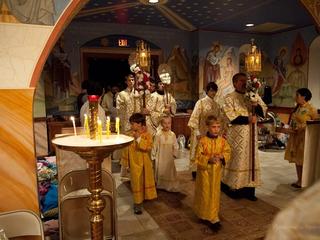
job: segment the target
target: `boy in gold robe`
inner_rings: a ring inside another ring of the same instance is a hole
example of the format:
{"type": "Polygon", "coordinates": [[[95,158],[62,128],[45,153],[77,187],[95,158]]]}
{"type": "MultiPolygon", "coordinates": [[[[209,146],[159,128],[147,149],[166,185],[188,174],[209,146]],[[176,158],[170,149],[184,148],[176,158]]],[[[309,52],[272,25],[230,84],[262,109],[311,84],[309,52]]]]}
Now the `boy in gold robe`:
{"type": "Polygon", "coordinates": [[[220,189],[221,169],[221,165],[225,165],[226,162],[229,161],[231,152],[229,144],[223,137],[219,136],[220,128],[220,122],[215,116],[211,115],[207,117],[206,123],[208,131],[206,136],[201,137],[197,146],[195,156],[195,162],[197,165],[197,174],[195,187],[194,202],[193,208],[195,213],[201,220],[207,224],[214,230],[219,230],[221,226],[218,214],[220,206],[220,189]]]}
{"type": "Polygon", "coordinates": [[[142,214],[142,204],[144,200],[149,200],[157,198],[157,196],[154,179],[153,169],[151,160],[152,138],[151,134],[147,132],[146,127],[146,120],[144,115],[139,113],[135,113],[128,119],[131,125],[131,129],[132,135],[135,139],[133,143],[129,145],[127,153],[122,158],[124,167],[130,168],[131,178],[131,188],[133,193],[134,205],[134,214],[142,214]]]}

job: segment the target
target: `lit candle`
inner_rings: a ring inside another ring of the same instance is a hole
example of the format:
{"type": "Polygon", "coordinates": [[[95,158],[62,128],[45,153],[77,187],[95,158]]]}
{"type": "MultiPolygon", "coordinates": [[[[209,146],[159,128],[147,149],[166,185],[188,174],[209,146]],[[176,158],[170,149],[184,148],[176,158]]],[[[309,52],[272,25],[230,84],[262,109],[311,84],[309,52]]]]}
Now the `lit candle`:
{"type": "Polygon", "coordinates": [[[119,117],[116,117],[116,123],[115,124],[116,132],[119,136],[120,132],[120,121],[119,117]]]}
{"type": "Polygon", "coordinates": [[[72,122],[73,123],[74,135],[77,136],[76,128],[75,124],[75,120],[74,116],[71,116],[70,119],[72,122]]]}
{"type": "Polygon", "coordinates": [[[85,132],[88,138],[89,136],[90,138],[90,131],[89,126],[88,115],[86,114],[84,114],[84,126],[85,132]]]}
{"type": "Polygon", "coordinates": [[[97,120],[98,128],[98,134],[99,142],[102,143],[102,123],[100,119],[97,120]]]}
{"type": "Polygon", "coordinates": [[[110,134],[110,118],[111,117],[107,116],[106,123],[106,135],[109,136],[110,134]]]}

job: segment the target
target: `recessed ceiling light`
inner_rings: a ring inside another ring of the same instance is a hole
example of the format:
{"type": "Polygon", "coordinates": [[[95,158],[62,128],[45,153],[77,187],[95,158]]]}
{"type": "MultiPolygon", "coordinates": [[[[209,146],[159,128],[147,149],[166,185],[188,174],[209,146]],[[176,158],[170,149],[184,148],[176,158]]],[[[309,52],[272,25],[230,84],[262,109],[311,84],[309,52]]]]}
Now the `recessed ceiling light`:
{"type": "Polygon", "coordinates": [[[255,25],[252,23],[248,23],[244,26],[249,27],[253,27],[255,25]]]}
{"type": "Polygon", "coordinates": [[[165,4],[168,0],[139,0],[137,1],[145,5],[159,5],[157,4],[161,5],[165,4]]]}

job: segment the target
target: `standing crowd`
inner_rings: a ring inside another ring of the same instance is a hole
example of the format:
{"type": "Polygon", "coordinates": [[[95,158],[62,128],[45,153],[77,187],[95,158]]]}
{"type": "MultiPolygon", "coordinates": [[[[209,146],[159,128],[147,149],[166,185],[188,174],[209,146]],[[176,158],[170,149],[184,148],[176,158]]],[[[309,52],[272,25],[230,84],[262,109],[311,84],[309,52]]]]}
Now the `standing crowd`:
{"type": "MultiPolygon", "coordinates": [[[[258,116],[263,118],[266,114],[267,107],[258,94],[253,98],[248,98],[246,94],[247,75],[243,73],[236,73],[232,79],[235,90],[225,96],[223,106],[219,105],[214,99],[219,87],[213,82],[209,82],[206,87],[206,96],[196,102],[188,124],[191,130],[190,167],[195,183],[194,203],[193,208],[195,213],[202,222],[215,230],[219,230],[221,226],[219,217],[220,195],[220,189],[232,198],[246,198],[252,201],[256,201],[255,188],[261,185],[261,174],[258,154],[257,133],[256,125],[258,116]]],[[[157,188],[172,192],[180,192],[180,188],[174,161],[180,155],[175,133],[171,129],[172,120],[177,108],[175,99],[166,89],[165,85],[160,81],[150,81],[147,91],[142,92],[136,88],[136,83],[145,77],[140,69],[135,69],[134,73],[128,74],[125,78],[127,88],[120,92],[115,88],[110,90],[110,94],[104,94],[102,100],[103,106],[98,110],[101,121],[107,116],[120,116],[121,128],[121,133],[132,136],[134,140],[132,144],[121,150],[121,178],[129,178],[134,202],[134,214],[142,214],[144,200],[157,199],[157,188]]],[[[291,120],[294,131],[289,139],[289,143],[285,158],[297,165],[298,181],[291,186],[296,187],[301,187],[301,176],[303,157],[297,153],[302,151],[297,139],[302,137],[306,121],[315,118],[314,108],[307,102],[312,98],[309,89],[298,89],[296,99],[297,105],[291,120]]],[[[87,95],[102,95],[102,91],[95,84],[87,85],[87,95]]],[[[80,112],[80,118],[84,113],[88,113],[88,104],[84,102],[80,112]]]]}

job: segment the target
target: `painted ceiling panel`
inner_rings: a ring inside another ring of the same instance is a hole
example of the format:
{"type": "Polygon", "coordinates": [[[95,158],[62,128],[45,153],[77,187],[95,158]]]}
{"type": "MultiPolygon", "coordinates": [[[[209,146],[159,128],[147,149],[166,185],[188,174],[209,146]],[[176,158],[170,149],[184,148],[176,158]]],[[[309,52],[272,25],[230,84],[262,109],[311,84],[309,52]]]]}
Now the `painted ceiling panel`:
{"type": "MultiPolygon", "coordinates": [[[[77,16],[76,21],[102,22],[111,23],[133,24],[159,26],[169,28],[176,28],[189,31],[193,31],[198,29],[218,31],[237,32],[244,32],[248,31],[245,23],[253,23],[257,25],[268,23],[288,24],[288,27],[280,30],[275,30],[268,33],[270,33],[289,30],[306,26],[313,24],[312,18],[297,0],[205,0],[161,0],[165,3],[159,5],[149,4],[144,4],[145,0],[91,0],[77,16]]],[[[254,32],[259,33],[259,28],[256,28],[254,32]]]]}

